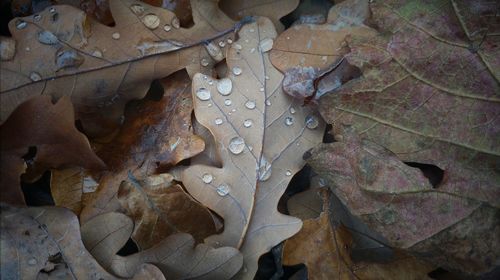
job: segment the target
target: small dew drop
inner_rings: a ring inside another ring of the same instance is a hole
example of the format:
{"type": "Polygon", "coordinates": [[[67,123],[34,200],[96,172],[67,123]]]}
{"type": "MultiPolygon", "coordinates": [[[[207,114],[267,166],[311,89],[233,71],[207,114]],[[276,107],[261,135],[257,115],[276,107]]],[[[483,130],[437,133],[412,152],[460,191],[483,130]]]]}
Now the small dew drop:
{"type": "Polygon", "coordinates": [[[211,98],[211,94],[209,90],[205,88],[202,87],[197,90],[196,93],[197,98],[203,101],[206,101],[210,99],[211,98]]]}
{"type": "Polygon", "coordinates": [[[233,42],[232,39],[227,39],[227,43],[230,44],[234,43],[233,42]]]}
{"type": "Polygon", "coordinates": [[[200,62],[201,65],[205,67],[209,65],[209,62],[207,58],[202,58],[200,62]]]}
{"type": "Polygon", "coordinates": [[[165,30],[163,31],[169,32],[170,31],[172,27],[168,24],[165,24],[163,28],[165,30]]]}
{"type": "Polygon", "coordinates": [[[211,107],[212,107],[212,103],[210,103],[206,106],[211,107]]]}
{"type": "Polygon", "coordinates": [[[293,125],[294,121],[293,117],[286,117],[284,123],[288,126],[289,126],[293,125]]]}
{"type": "Polygon", "coordinates": [[[141,20],[146,27],[152,30],[156,29],[160,24],[160,20],[158,16],[154,14],[149,14],[145,16],[141,19],[141,20]]]}
{"type": "Polygon", "coordinates": [[[296,113],[296,109],[294,107],[290,107],[289,111],[290,111],[291,114],[295,114],[296,113]]]}
{"type": "Polygon", "coordinates": [[[230,187],[226,184],[222,184],[217,187],[216,191],[219,196],[224,196],[228,195],[230,191],[230,187]]]}
{"type": "Polygon", "coordinates": [[[227,78],[222,78],[224,79],[219,80],[217,84],[217,89],[220,94],[226,96],[230,94],[231,94],[232,88],[232,83],[231,79],[227,78]]]}
{"type": "Polygon", "coordinates": [[[202,175],[202,181],[207,184],[211,183],[213,179],[213,176],[211,174],[207,173],[206,173],[202,175]]]}
{"type": "Polygon", "coordinates": [[[180,22],[178,18],[176,17],[174,17],[171,22],[171,25],[175,28],[177,29],[180,28],[180,22]]]}
{"type": "Polygon", "coordinates": [[[319,122],[317,118],[311,115],[310,115],[306,117],[305,122],[306,123],[306,127],[310,129],[314,129],[318,127],[319,126],[319,122]]]}
{"type": "Polygon", "coordinates": [[[37,260],[34,258],[32,258],[28,260],[28,264],[33,266],[34,265],[38,264],[37,263],[37,260]]]}
{"type": "Polygon", "coordinates": [[[226,106],[230,106],[232,103],[233,102],[229,99],[225,99],[224,102],[224,103],[226,106]]]}
{"type": "Polygon", "coordinates": [[[221,48],[225,47],[226,43],[224,41],[220,41],[218,44],[220,48],[221,46],[221,48]]]}
{"type": "Polygon", "coordinates": [[[216,125],[221,125],[223,122],[224,121],[220,118],[216,118],[214,122],[215,122],[216,125]]]}
{"type": "Polygon", "coordinates": [[[116,40],[120,39],[121,36],[120,33],[116,32],[112,34],[112,38],[116,40]]]}
{"type": "Polygon", "coordinates": [[[213,80],[209,80],[208,83],[209,85],[213,85],[213,80]]]}
{"type": "Polygon", "coordinates": [[[243,124],[244,126],[244,127],[248,128],[252,126],[253,123],[252,120],[248,119],[246,120],[245,120],[243,124]]]}
{"type": "Polygon", "coordinates": [[[96,49],[92,52],[92,56],[100,58],[104,57],[103,56],[102,52],[98,49],[96,49]]]}
{"type": "Polygon", "coordinates": [[[319,178],[319,182],[318,182],[320,187],[325,187],[327,184],[325,179],[323,178],[319,178]]]}
{"type": "Polygon", "coordinates": [[[289,170],[288,170],[284,173],[288,176],[291,176],[292,174],[293,173],[289,170]]]}
{"type": "Polygon", "coordinates": [[[259,48],[262,53],[267,52],[271,50],[273,46],[273,39],[269,38],[268,38],[261,40],[259,44],[259,48]]]}
{"type": "Polygon", "coordinates": [[[267,106],[270,106],[271,104],[270,100],[266,100],[265,103],[267,106]]]}
{"type": "Polygon", "coordinates": [[[255,31],[252,27],[252,29],[249,29],[249,32],[253,33],[255,31]]]}
{"type": "Polygon", "coordinates": [[[33,17],[36,22],[39,22],[41,19],[41,15],[39,14],[35,14],[34,17],[33,17]]]}
{"type": "Polygon", "coordinates": [[[25,21],[21,20],[17,20],[16,23],[16,28],[20,30],[26,28],[27,24],[25,21]]]}
{"type": "Polygon", "coordinates": [[[255,52],[255,48],[252,48],[250,51],[250,53],[254,53],[255,52]]]}
{"type": "Polygon", "coordinates": [[[239,137],[234,137],[230,140],[229,145],[229,149],[231,153],[235,154],[239,154],[243,152],[245,146],[245,142],[243,138],[238,136],[239,137]]]}
{"type": "Polygon", "coordinates": [[[242,50],[243,48],[241,45],[236,43],[236,44],[233,45],[233,48],[237,50],[242,50]]]}
{"type": "Polygon", "coordinates": [[[265,80],[269,80],[270,78],[270,77],[266,75],[265,78],[265,80]]]}
{"type": "Polygon", "coordinates": [[[248,146],[249,151],[253,151],[253,146],[248,146]]]}
{"type": "Polygon", "coordinates": [[[234,113],[235,111],[236,113],[236,109],[234,108],[230,111],[234,113]]]}
{"type": "Polygon", "coordinates": [[[144,8],[143,6],[138,4],[135,4],[130,7],[130,8],[134,14],[138,15],[142,15],[143,11],[144,13],[144,8]]]}
{"type": "Polygon", "coordinates": [[[264,90],[264,87],[262,87],[258,90],[261,92],[264,92],[265,88],[264,90]]]}
{"type": "Polygon", "coordinates": [[[42,79],[39,73],[35,72],[31,72],[30,75],[30,79],[33,81],[40,81],[42,79]]]}
{"type": "Polygon", "coordinates": [[[242,73],[242,69],[239,67],[236,66],[232,68],[232,73],[237,76],[241,75],[242,73]]]}
{"type": "Polygon", "coordinates": [[[54,14],[56,12],[55,8],[51,7],[49,10],[50,13],[54,14]]]}
{"type": "Polygon", "coordinates": [[[38,33],[38,41],[43,44],[48,45],[53,45],[58,43],[59,41],[57,37],[51,32],[46,30],[45,30],[38,33]]]}
{"type": "Polygon", "coordinates": [[[245,103],[245,107],[248,109],[252,110],[256,108],[256,105],[254,101],[248,101],[245,103]]]}

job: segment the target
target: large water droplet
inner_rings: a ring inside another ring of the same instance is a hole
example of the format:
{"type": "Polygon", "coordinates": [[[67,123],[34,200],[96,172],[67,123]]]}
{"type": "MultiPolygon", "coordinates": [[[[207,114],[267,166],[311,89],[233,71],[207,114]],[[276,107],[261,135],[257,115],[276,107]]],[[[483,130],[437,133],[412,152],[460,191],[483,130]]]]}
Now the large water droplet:
{"type": "Polygon", "coordinates": [[[180,22],[178,18],[176,17],[174,17],[171,22],[171,25],[175,28],[177,29],[180,28],[180,22]]]}
{"type": "Polygon", "coordinates": [[[211,174],[207,173],[206,173],[202,175],[202,181],[207,184],[211,183],[213,179],[213,176],[211,174]]]}
{"type": "Polygon", "coordinates": [[[38,33],[38,41],[43,44],[48,45],[53,45],[59,42],[58,38],[51,32],[46,30],[45,30],[38,33]]]}
{"type": "Polygon", "coordinates": [[[288,126],[289,126],[293,125],[294,121],[293,117],[286,117],[284,123],[288,126]]]}
{"type": "Polygon", "coordinates": [[[256,103],[253,101],[248,101],[245,103],[245,107],[248,109],[252,110],[256,108],[256,103]]]}
{"type": "Polygon", "coordinates": [[[229,145],[229,150],[234,154],[239,154],[243,152],[245,146],[245,142],[243,138],[238,136],[239,137],[234,137],[230,140],[229,145]]]}
{"type": "Polygon", "coordinates": [[[272,171],[272,167],[271,165],[264,156],[262,156],[260,161],[258,173],[259,181],[265,181],[269,179],[271,175],[272,171]]]}
{"type": "Polygon", "coordinates": [[[216,125],[221,125],[223,122],[224,121],[220,118],[216,118],[214,122],[216,125]]]}
{"type": "Polygon", "coordinates": [[[225,99],[224,102],[224,103],[226,106],[230,106],[232,103],[233,102],[229,99],[225,99]]]}
{"type": "Polygon", "coordinates": [[[211,94],[209,90],[205,88],[202,87],[197,90],[196,93],[197,98],[203,101],[206,101],[210,99],[211,98],[211,94]]]}
{"type": "Polygon", "coordinates": [[[20,30],[26,28],[27,24],[25,21],[21,20],[17,20],[16,23],[16,28],[20,30]]]}
{"type": "Polygon", "coordinates": [[[112,34],[112,38],[115,40],[121,39],[119,38],[121,37],[120,33],[116,32],[112,34]]]}
{"type": "Polygon", "coordinates": [[[236,66],[232,68],[232,73],[237,76],[241,75],[242,73],[242,69],[239,67],[236,66]]]}
{"type": "Polygon", "coordinates": [[[84,57],[77,52],[76,50],[72,49],[63,49],[65,48],[58,50],[56,54],[56,64],[58,69],[61,69],[71,67],[77,67],[81,65],[84,61],[84,57]]]}
{"type": "Polygon", "coordinates": [[[319,123],[318,119],[314,116],[310,115],[306,117],[305,122],[306,123],[306,127],[310,129],[314,129],[318,127],[319,123]]]}
{"type": "Polygon", "coordinates": [[[145,16],[141,19],[141,20],[146,27],[152,30],[156,29],[160,24],[160,20],[158,16],[154,14],[149,14],[145,16]]]}
{"type": "Polygon", "coordinates": [[[225,196],[229,194],[230,190],[230,189],[229,185],[225,184],[222,184],[218,186],[216,190],[217,194],[221,196],[225,196]]]}
{"type": "Polygon", "coordinates": [[[226,96],[230,94],[232,90],[232,83],[231,79],[227,78],[222,78],[224,79],[219,80],[217,84],[217,89],[220,94],[226,96]]]}
{"type": "Polygon", "coordinates": [[[269,38],[268,38],[261,40],[259,44],[259,48],[262,53],[267,52],[271,50],[273,46],[273,39],[269,38]]]}
{"type": "Polygon", "coordinates": [[[244,127],[248,128],[252,126],[253,122],[252,120],[248,119],[243,122],[244,127]]]}
{"type": "Polygon", "coordinates": [[[144,7],[138,4],[133,4],[130,8],[134,14],[138,15],[142,15],[142,14],[144,11],[144,7]]]}
{"type": "Polygon", "coordinates": [[[218,62],[224,59],[224,54],[223,54],[221,49],[213,42],[211,42],[209,43],[204,45],[206,50],[213,59],[218,62]]]}
{"type": "Polygon", "coordinates": [[[33,81],[40,81],[41,79],[41,77],[39,73],[35,72],[31,72],[30,75],[30,79],[33,81]]]}

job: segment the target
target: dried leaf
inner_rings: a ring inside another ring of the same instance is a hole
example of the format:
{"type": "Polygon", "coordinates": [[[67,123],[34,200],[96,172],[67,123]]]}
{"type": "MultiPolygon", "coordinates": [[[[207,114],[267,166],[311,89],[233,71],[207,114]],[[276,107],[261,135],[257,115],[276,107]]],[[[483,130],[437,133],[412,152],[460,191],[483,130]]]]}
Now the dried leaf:
{"type": "MultiPolygon", "coordinates": [[[[69,210],[51,207],[29,208],[16,208],[2,204],[1,209],[1,275],[1,279],[118,279],[102,268],[85,248],[81,240],[78,220],[69,210]]],[[[150,264],[143,264],[138,267],[133,278],[137,280],[144,279],[165,279],[157,267],[150,264]]]]}
{"type": "Polygon", "coordinates": [[[194,245],[194,239],[188,234],[175,234],[168,237],[154,247],[126,257],[122,257],[115,254],[126,242],[132,232],[133,224],[129,217],[119,213],[110,212],[95,217],[82,226],[82,238],[86,246],[98,261],[102,265],[121,277],[127,277],[134,274],[135,270],[143,263],[150,263],[156,265],[170,279],[228,279],[236,273],[241,267],[243,259],[238,250],[228,247],[223,247],[215,249],[203,244],[194,245]],[[105,229],[100,225],[105,224],[105,229]]]}
{"type": "MultiPolygon", "coordinates": [[[[202,43],[222,36],[232,31],[233,22],[218,11],[215,2],[207,1],[193,1],[192,6],[195,25],[189,29],[180,28],[178,20],[172,12],[132,0],[111,0],[110,6],[116,25],[112,27],[105,26],[86,16],[84,12],[73,7],[64,5],[51,7],[36,15],[12,20],[9,24],[9,28],[16,42],[18,50],[13,60],[2,62],[0,73],[2,77],[1,90],[2,106],[0,119],[4,120],[21,102],[32,96],[47,94],[57,97],[63,95],[69,95],[76,107],[77,119],[81,119],[84,130],[92,135],[102,135],[118,127],[126,101],[143,98],[152,80],[166,76],[180,69],[186,68],[190,72],[207,72],[215,62],[202,43]]],[[[212,43],[212,54],[219,47],[212,43]]]]}
{"type": "Polygon", "coordinates": [[[0,127],[1,151],[1,171],[0,184],[2,193],[1,200],[12,204],[24,204],[24,198],[20,188],[20,176],[24,171],[26,166],[23,157],[28,151],[30,147],[36,147],[36,154],[32,161],[36,164],[38,169],[45,170],[49,168],[57,168],[67,166],[80,166],[90,169],[101,169],[106,166],[93,152],[86,137],[74,127],[74,110],[69,98],[65,97],[53,104],[49,96],[39,96],[22,103],[0,127]]]}
{"type": "Polygon", "coordinates": [[[247,16],[261,16],[268,17],[273,23],[278,32],[283,31],[284,27],[279,19],[290,13],[298,6],[299,0],[249,0],[222,0],[219,4],[222,10],[235,20],[240,20],[247,16]]]}
{"type": "Polygon", "coordinates": [[[82,211],[81,217],[82,223],[98,214],[119,209],[119,204],[116,197],[120,183],[128,178],[129,170],[136,178],[144,178],[148,175],[160,172],[176,164],[180,161],[200,153],[204,148],[204,143],[201,138],[193,134],[191,124],[192,101],[190,95],[191,83],[189,78],[185,72],[180,72],[159,81],[165,92],[161,100],[157,101],[149,99],[131,105],[127,110],[124,124],[119,134],[109,143],[102,146],[98,153],[111,170],[97,175],[99,186],[94,199],[88,203],[82,211]]]}
{"type": "Polygon", "coordinates": [[[195,75],[193,79],[193,95],[196,119],[213,133],[222,168],[196,164],[190,166],[182,172],[182,180],[189,194],[224,218],[224,231],[220,234],[209,237],[205,241],[217,247],[222,245],[240,248],[244,256],[246,268],[239,277],[248,279],[254,277],[259,256],[298,231],[301,225],[300,220],[277,212],[277,204],[293,174],[303,167],[302,153],[321,141],[324,128],[322,121],[315,116],[310,108],[300,106],[298,102],[283,94],[281,87],[282,74],[271,66],[267,52],[261,52],[259,47],[267,44],[277,36],[270,20],[259,17],[256,22],[243,26],[239,33],[240,39],[233,43],[227,54],[227,62],[230,72],[228,76],[220,80],[213,80],[201,74],[195,75]]]}
{"type": "Polygon", "coordinates": [[[290,198],[287,202],[287,206],[289,213],[293,216],[302,219],[300,220],[313,219],[319,217],[322,211],[323,202],[320,195],[321,190],[315,189],[310,189],[303,192],[296,194],[290,198]]]}
{"type": "Polygon", "coordinates": [[[135,225],[132,237],[140,249],[147,249],[158,243],[169,235],[182,232],[192,234],[195,240],[199,243],[203,241],[203,238],[215,233],[215,226],[210,213],[207,209],[195,201],[186,194],[179,185],[172,182],[173,178],[170,174],[162,174],[158,176],[152,176],[140,181],[131,178],[127,181],[122,182],[119,190],[117,196],[126,214],[134,220],[135,225]]]}

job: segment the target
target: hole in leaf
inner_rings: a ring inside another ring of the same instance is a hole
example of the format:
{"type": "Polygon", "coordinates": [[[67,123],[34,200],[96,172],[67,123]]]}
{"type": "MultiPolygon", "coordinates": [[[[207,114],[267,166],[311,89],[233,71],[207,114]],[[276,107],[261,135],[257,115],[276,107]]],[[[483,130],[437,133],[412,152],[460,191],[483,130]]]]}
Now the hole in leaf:
{"type": "Polygon", "coordinates": [[[130,238],[129,238],[127,242],[125,244],[117,253],[117,255],[122,256],[126,256],[131,255],[135,253],[139,252],[139,249],[135,242],[130,238]]]}
{"type": "Polygon", "coordinates": [[[47,170],[39,179],[31,183],[21,182],[21,188],[23,192],[26,202],[28,206],[36,206],[55,205],[54,201],[51,194],[50,188],[50,184],[51,172],[47,170]]]}
{"type": "Polygon", "coordinates": [[[331,124],[327,124],[325,128],[325,131],[323,137],[323,143],[331,143],[336,142],[333,135],[330,133],[332,129],[332,125],[331,124]]]}
{"type": "Polygon", "coordinates": [[[443,170],[435,165],[422,163],[414,162],[403,162],[409,166],[420,169],[425,177],[428,178],[429,181],[433,187],[434,188],[438,188],[444,177],[444,170],[443,170]]]}
{"type": "Polygon", "coordinates": [[[161,83],[158,79],[154,80],[153,80],[147,93],[145,97],[143,98],[146,100],[160,101],[163,98],[164,94],[164,89],[161,83]]]}

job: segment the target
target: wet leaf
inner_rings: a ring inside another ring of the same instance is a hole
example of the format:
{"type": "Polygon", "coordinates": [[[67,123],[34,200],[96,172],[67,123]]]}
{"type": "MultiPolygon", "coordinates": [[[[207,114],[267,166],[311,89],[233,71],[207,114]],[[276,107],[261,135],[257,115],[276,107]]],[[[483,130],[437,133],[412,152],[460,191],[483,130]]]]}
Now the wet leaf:
{"type": "Polygon", "coordinates": [[[110,212],[94,217],[82,227],[82,237],[86,246],[100,264],[120,277],[127,277],[134,274],[136,270],[141,264],[150,263],[158,267],[170,279],[228,279],[236,273],[241,267],[243,259],[237,249],[229,247],[223,247],[215,249],[204,244],[195,245],[194,239],[188,234],[183,233],[171,235],[155,246],[149,249],[124,257],[114,255],[126,242],[132,232],[133,222],[125,214],[110,212]],[[106,224],[108,226],[103,229],[102,224],[106,224]]]}
{"type": "Polygon", "coordinates": [[[213,135],[216,143],[216,151],[221,159],[222,167],[194,164],[185,169],[181,175],[184,186],[193,197],[220,215],[224,220],[224,230],[221,234],[208,237],[205,241],[215,246],[233,246],[241,249],[245,259],[245,268],[239,277],[247,279],[254,277],[259,256],[298,231],[301,225],[300,220],[277,212],[277,203],[293,175],[303,167],[302,153],[321,141],[324,127],[322,120],[315,116],[310,108],[304,107],[283,93],[281,88],[282,74],[270,64],[268,52],[261,52],[259,48],[276,38],[276,31],[268,19],[258,18],[255,23],[245,25],[239,33],[240,39],[233,43],[227,54],[228,76],[219,80],[215,80],[201,74],[194,75],[192,91],[196,118],[204,126],[208,128],[213,135]]]}
{"type": "MultiPolygon", "coordinates": [[[[78,219],[67,209],[51,207],[29,208],[16,208],[1,204],[1,264],[2,268],[1,273],[2,279],[119,279],[102,268],[85,248],[81,240],[78,219]]],[[[149,264],[143,264],[138,267],[132,279],[153,279],[160,280],[165,278],[156,266],[149,264]]]]}
{"type": "Polygon", "coordinates": [[[25,172],[26,164],[23,158],[30,150],[35,151],[33,158],[27,159],[29,164],[34,165],[41,173],[50,168],[58,168],[70,166],[79,166],[91,169],[102,169],[106,166],[95,154],[85,136],[77,130],[74,124],[74,110],[69,98],[65,97],[53,104],[49,96],[39,96],[22,103],[0,127],[1,151],[1,170],[0,185],[2,189],[1,201],[13,204],[24,204],[24,198],[20,186],[20,175],[25,172]]]}
{"type": "Polygon", "coordinates": [[[203,238],[215,233],[215,226],[211,215],[207,209],[188,196],[179,185],[173,182],[173,177],[169,174],[161,174],[163,175],[149,177],[144,180],[138,181],[134,178],[130,178],[122,183],[117,195],[121,205],[125,209],[125,213],[134,220],[135,225],[132,237],[140,249],[147,249],[158,243],[169,235],[182,232],[192,234],[195,240],[199,243],[203,241],[203,238]]]}
{"type": "MultiPolygon", "coordinates": [[[[81,119],[84,130],[91,135],[103,135],[112,131],[119,126],[124,107],[128,100],[143,98],[152,80],[166,76],[178,70],[186,68],[190,72],[209,72],[215,61],[205,48],[202,43],[218,38],[232,31],[233,22],[223,15],[211,1],[193,1],[192,6],[193,10],[194,26],[186,29],[179,26],[177,17],[170,11],[132,0],[111,0],[110,7],[116,26],[109,27],[97,22],[82,11],[67,5],[49,7],[40,13],[29,17],[13,19],[8,26],[16,42],[17,50],[14,58],[1,64],[2,81],[1,86],[2,106],[0,119],[4,120],[20,103],[30,97],[43,94],[59,97],[63,95],[71,96],[71,100],[75,104],[77,119],[81,119]]],[[[210,45],[217,50],[217,41],[210,45]]]]}

